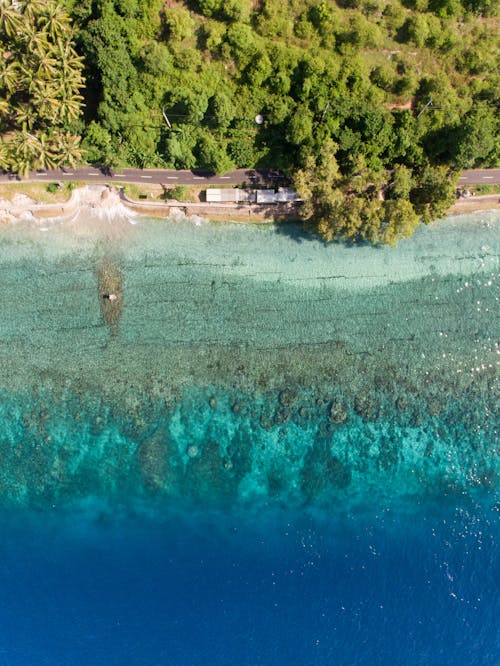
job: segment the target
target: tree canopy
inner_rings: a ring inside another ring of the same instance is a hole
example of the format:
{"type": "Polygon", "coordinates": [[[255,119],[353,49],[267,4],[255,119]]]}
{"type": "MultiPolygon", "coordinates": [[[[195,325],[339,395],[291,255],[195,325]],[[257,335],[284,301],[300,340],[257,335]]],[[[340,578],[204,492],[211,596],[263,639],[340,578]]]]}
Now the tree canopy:
{"type": "Polygon", "coordinates": [[[0,114],[0,167],[24,174],[31,169],[73,164],[82,160],[82,154],[79,147],[81,126],[80,117],[83,98],[80,93],[84,83],[82,72],[82,59],[75,50],[69,14],[54,0],[26,0],[22,2],[0,0],[0,114]]]}

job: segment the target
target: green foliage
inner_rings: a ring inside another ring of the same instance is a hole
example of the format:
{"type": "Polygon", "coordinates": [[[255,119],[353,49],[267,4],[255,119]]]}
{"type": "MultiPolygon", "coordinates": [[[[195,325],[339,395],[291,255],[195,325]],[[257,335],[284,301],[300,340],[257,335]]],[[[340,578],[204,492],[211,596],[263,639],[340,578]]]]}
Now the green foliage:
{"type": "Polygon", "coordinates": [[[178,201],[184,201],[186,196],[187,190],[187,186],[177,186],[166,191],[166,198],[170,199],[174,199],[178,201]]]}
{"type": "MultiPolygon", "coordinates": [[[[391,183],[386,182],[386,174],[371,170],[363,158],[358,159],[353,169],[353,176],[349,179],[342,176],[336,157],[338,146],[328,141],[319,157],[309,157],[305,167],[297,172],[293,183],[304,202],[303,213],[309,225],[314,227],[323,239],[327,241],[344,239],[353,242],[396,245],[398,240],[411,236],[419,222],[419,214],[408,198],[412,185],[411,172],[405,167],[399,166],[395,169],[391,183]],[[390,190],[392,198],[386,198],[383,193],[390,190]]],[[[433,212],[438,211],[445,193],[432,191],[433,212]]],[[[426,174],[419,183],[428,183],[430,174],[426,174]]]]}
{"type": "Polygon", "coordinates": [[[458,129],[455,144],[455,161],[458,167],[469,168],[496,163],[500,160],[500,145],[498,140],[499,128],[499,120],[495,107],[480,104],[467,113],[458,129]]]}
{"type": "Polygon", "coordinates": [[[228,156],[224,143],[218,138],[210,134],[204,134],[199,142],[197,149],[198,161],[200,166],[216,173],[221,174],[227,173],[234,168],[234,164],[228,156]]]}
{"type": "MultiPolygon", "coordinates": [[[[392,244],[410,233],[418,219],[441,215],[453,185],[447,174],[451,168],[475,165],[492,166],[498,162],[498,125],[494,112],[498,86],[498,44],[493,0],[269,0],[175,0],[65,0],[76,24],[78,47],[85,61],[85,124],[83,132],[86,159],[97,164],[211,169],[222,174],[233,167],[279,167],[296,178],[301,188],[311,192],[303,211],[324,237],[392,244]],[[263,114],[264,124],[255,125],[255,115],[263,114]]],[[[0,47],[9,56],[0,60],[0,131],[5,138],[12,132],[12,108],[16,109],[18,135],[0,143],[0,156],[18,154],[18,167],[52,159],[52,121],[58,105],[53,103],[54,55],[39,57],[27,38],[19,39],[19,17],[8,11],[0,16],[0,47]],[[44,86],[27,84],[29,95],[18,90],[21,58],[10,56],[12,41],[30,54],[30,66],[44,86]]],[[[66,119],[60,140],[69,150],[78,127],[66,104],[66,119]]],[[[33,29],[49,35],[45,41],[54,44],[49,31],[38,22],[33,29]]],[[[28,0],[27,5],[56,5],[55,1],[28,0]]],[[[9,0],[0,0],[3,8],[15,7],[9,0]]]]}
{"type": "Polygon", "coordinates": [[[117,151],[112,137],[108,130],[94,120],[86,129],[82,146],[87,161],[93,164],[105,166],[116,166],[117,151]]]}
{"type": "Polygon", "coordinates": [[[163,21],[165,28],[167,37],[174,41],[181,41],[193,37],[194,33],[195,23],[186,9],[177,7],[166,9],[163,14],[163,21]]]}
{"type": "Polygon", "coordinates": [[[403,165],[396,164],[392,175],[391,190],[391,198],[408,200],[409,198],[412,187],[412,171],[403,165]]]}
{"type": "Polygon", "coordinates": [[[79,144],[80,137],[74,131],[81,112],[82,98],[79,92],[83,85],[82,63],[75,50],[69,17],[56,1],[50,0],[44,3],[33,0],[18,4],[2,0],[0,7],[0,117],[1,162],[0,167],[10,169],[24,175],[34,168],[53,167],[68,163],[73,164],[81,159],[79,144]]]}
{"type": "Polygon", "coordinates": [[[455,200],[455,195],[458,173],[454,174],[447,166],[434,167],[430,165],[426,165],[417,175],[414,186],[411,191],[410,195],[410,199],[414,206],[415,210],[421,217],[425,225],[434,220],[445,216],[449,208],[455,200]]]}
{"type": "Polygon", "coordinates": [[[371,73],[370,78],[373,83],[384,90],[388,92],[394,91],[397,74],[395,67],[387,61],[382,64],[377,66],[371,73]]]}

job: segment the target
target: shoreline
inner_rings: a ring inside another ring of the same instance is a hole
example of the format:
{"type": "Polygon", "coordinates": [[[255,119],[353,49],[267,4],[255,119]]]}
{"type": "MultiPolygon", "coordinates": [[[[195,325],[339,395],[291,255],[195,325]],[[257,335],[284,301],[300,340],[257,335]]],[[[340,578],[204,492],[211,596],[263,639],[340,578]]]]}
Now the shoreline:
{"type": "MultiPolygon", "coordinates": [[[[10,200],[0,198],[0,225],[24,222],[63,221],[76,215],[84,209],[95,211],[109,219],[114,213],[162,219],[172,216],[199,217],[201,221],[209,221],[248,224],[262,224],[277,223],[285,221],[296,222],[301,221],[295,204],[274,204],[270,205],[231,203],[216,204],[200,202],[183,202],[175,200],[160,202],[137,201],[130,198],[124,193],[123,188],[106,185],[90,184],[73,190],[68,200],[64,202],[46,203],[38,201],[22,193],[18,193],[10,200]]],[[[457,215],[492,210],[500,210],[500,194],[486,194],[458,200],[449,208],[448,215],[457,215]]]]}

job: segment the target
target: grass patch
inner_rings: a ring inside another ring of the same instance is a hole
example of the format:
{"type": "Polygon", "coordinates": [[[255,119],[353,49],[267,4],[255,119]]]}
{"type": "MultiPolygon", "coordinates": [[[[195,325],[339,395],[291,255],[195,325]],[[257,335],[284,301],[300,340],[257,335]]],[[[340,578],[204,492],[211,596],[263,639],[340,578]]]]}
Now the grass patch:
{"type": "Polygon", "coordinates": [[[135,201],[142,202],[163,202],[166,200],[173,199],[184,202],[200,202],[200,189],[186,186],[176,186],[172,188],[166,188],[162,185],[158,184],[144,185],[126,183],[121,185],[126,196],[135,201]]]}
{"type": "Polygon", "coordinates": [[[138,200],[160,201],[164,190],[161,185],[157,184],[145,185],[141,185],[130,183],[119,184],[115,183],[113,184],[122,187],[126,196],[133,200],[138,200]]]}
{"type": "Polygon", "coordinates": [[[500,184],[481,184],[477,185],[466,187],[476,195],[500,194],[500,184]]]}
{"type": "Polygon", "coordinates": [[[12,201],[16,195],[25,195],[39,203],[63,203],[69,200],[72,191],[75,187],[85,185],[82,183],[71,181],[63,183],[60,187],[57,183],[27,183],[23,182],[5,183],[0,183],[0,198],[5,200],[12,201]]]}

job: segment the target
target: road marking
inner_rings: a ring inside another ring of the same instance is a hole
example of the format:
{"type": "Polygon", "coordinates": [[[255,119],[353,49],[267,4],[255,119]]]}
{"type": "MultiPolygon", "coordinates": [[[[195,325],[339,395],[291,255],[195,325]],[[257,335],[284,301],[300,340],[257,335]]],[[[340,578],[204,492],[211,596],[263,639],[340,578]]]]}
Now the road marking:
{"type": "Polygon", "coordinates": [[[232,177],[229,176],[220,176],[221,179],[228,179],[232,177]]]}
{"type": "Polygon", "coordinates": [[[113,177],[127,177],[126,174],[114,174],[113,177]]]}
{"type": "Polygon", "coordinates": [[[153,178],[153,176],[151,175],[142,175],[139,177],[144,178],[153,178]]]}
{"type": "Polygon", "coordinates": [[[200,180],[205,180],[205,177],[203,177],[193,176],[193,179],[200,180]]]}
{"type": "Polygon", "coordinates": [[[463,176],[458,179],[460,180],[467,180],[468,178],[467,176],[463,176]]]}
{"type": "Polygon", "coordinates": [[[495,177],[493,176],[482,176],[483,179],[492,179],[495,177]]]}
{"type": "Polygon", "coordinates": [[[95,173],[90,173],[90,172],[85,175],[90,176],[97,177],[101,174],[95,173]]]}
{"type": "Polygon", "coordinates": [[[178,177],[174,176],[168,176],[165,178],[170,179],[178,179],[178,177]]]}
{"type": "Polygon", "coordinates": [[[40,176],[44,177],[49,175],[46,173],[37,173],[36,176],[40,176]]]}

